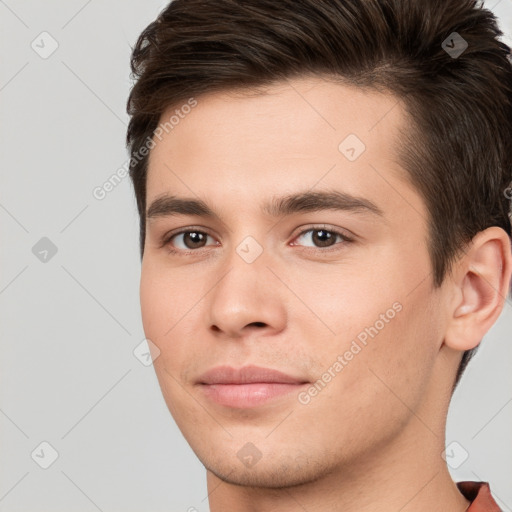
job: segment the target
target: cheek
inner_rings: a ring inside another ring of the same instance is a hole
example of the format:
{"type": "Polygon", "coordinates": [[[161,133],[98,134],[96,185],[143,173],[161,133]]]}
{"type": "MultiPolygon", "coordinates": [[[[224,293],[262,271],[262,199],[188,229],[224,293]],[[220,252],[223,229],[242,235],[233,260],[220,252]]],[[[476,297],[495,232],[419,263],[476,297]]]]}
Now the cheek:
{"type": "Polygon", "coordinates": [[[182,308],[185,301],[182,292],[178,293],[180,287],[174,282],[164,272],[156,270],[152,265],[147,264],[142,267],[140,287],[140,300],[142,321],[145,335],[160,349],[162,357],[175,345],[169,342],[176,331],[179,320],[183,315],[182,308]]]}
{"type": "Polygon", "coordinates": [[[141,275],[140,294],[141,313],[143,325],[146,336],[156,342],[164,332],[164,320],[168,318],[168,314],[170,309],[165,306],[169,301],[170,297],[167,288],[163,286],[162,282],[156,279],[152,279],[151,273],[143,268],[141,275]]]}
{"type": "Polygon", "coordinates": [[[155,344],[160,351],[159,357],[154,361],[155,370],[159,378],[163,378],[167,386],[172,385],[174,379],[165,375],[166,371],[176,378],[180,379],[182,369],[187,367],[187,362],[197,349],[196,339],[201,305],[197,303],[202,295],[190,283],[190,278],[180,278],[180,274],[156,265],[147,263],[142,267],[140,287],[140,298],[142,322],[145,336],[155,344]]]}
{"type": "Polygon", "coordinates": [[[180,343],[178,339],[186,337],[177,335],[183,326],[180,321],[191,307],[181,293],[174,279],[170,279],[165,273],[148,265],[142,267],[140,287],[140,297],[142,321],[145,335],[150,340],[158,347],[159,353],[153,362],[153,367],[166,403],[172,416],[177,419],[189,416],[191,407],[189,397],[178,383],[184,360],[187,356],[186,346],[190,346],[191,338],[184,339],[189,343],[180,343]]]}
{"type": "MultiPolygon", "coordinates": [[[[345,363],[343,368],[307,406],[311,417],[320,417],[324,418],[323,434],[332,437],[333,449],[343,450],[349,444],[356,446],[367,443],[378,443],[384,438],[391,437],[401,430],[414,412],[420,407],[422,396],[427,385],[436,354],[424,331],[428,328],[412,308],[408,309],[404,308],[374,337],[369,336],[366,345],[360,344],[356,354],[352,354],[351,359],[345,363]],[[357,428],[353,428],[356,420],[357,428]]],[[[336,361],[336,356],[345,354],[351,343],[353,336],[340,341],[328,357],[323,357],[323,373],[336,361]]],[[[319,380],[323,380],[322,373],[318,373],[319,380]]]]}
{"type": "Polygon", "coordinates": [[[309,356],[314,358],[315,377],[331,381],[328,371],[336,375],[323,397],[335,402],[339,396],[348,401],[352,397],[355,405],[371,407],[374,411],[400,409],[402,405],[393,392],[410,405],[417,403],[432,371],[442,338],[442,328],[440,320],[440,308],[427,280],[411,292],[416,281],[403,279],[391,279],[393,273],[388,271],[387,282],[382,286],[375,286],[375,277],[369,272],[356,276],[345,276],[336,283],[336,278],[330,281],[323,279],[314,281],[309,297],[315,312],[336,334],[330,332],[318,322],[323,334],[317,329],[313,332],[311,318],[297,317],[306,343],[309,347],[309,356]]]}
{"type": "Polygon", "coordinates": [[[438,321],[439,311],[431,307],[428,296],[417,293],[416,297],[409,296],[401,299],[402,310],[379,332],[377,336],[369,341],[363,361],[368,369],[368,386],[374,388],[378,401],[397,411],[404,408],[404,403],[414,411],[419,406],[423,395],[429,384],[442,336],[438,321]]]}
{"type": "Polygon", "coordinates": [[[144,328],[150,330],[153,335],[160,338],[171,329],[193,304],[193,290],[180,276],[179,272],[170,269],[157,260],[154,261],[147,257],[143,262],[141,271],[140,294],[141,311],[144,328]]]}
{"type": "Polygon", "coordinates": [[[363,349],[373,341],[382,338],[401,314],[400,292],[391,282],[383,286],[374,286],[380,271],[368,266],[354,264],[331,269],[288,276],[288,281],[293,283],[293,292],[301,301],[294,301],[290,319],[292,330],[296,324],[300,326],[304,342],[309,345],[312,355],[328,361],[325,357],[331,358],[350,350],[353,341],[357,340],[363,349]]]}

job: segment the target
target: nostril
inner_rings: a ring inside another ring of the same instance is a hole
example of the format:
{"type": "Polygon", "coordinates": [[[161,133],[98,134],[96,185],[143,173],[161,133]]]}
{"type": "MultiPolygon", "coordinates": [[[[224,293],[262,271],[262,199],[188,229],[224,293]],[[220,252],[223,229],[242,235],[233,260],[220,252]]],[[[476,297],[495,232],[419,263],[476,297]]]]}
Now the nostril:
{"type": "Polygon", "coordinates": [[[248,325],[253,325],[259,327],[265,327],[266,325],[265,323],[261,322],[254,322],[248,325]]]}

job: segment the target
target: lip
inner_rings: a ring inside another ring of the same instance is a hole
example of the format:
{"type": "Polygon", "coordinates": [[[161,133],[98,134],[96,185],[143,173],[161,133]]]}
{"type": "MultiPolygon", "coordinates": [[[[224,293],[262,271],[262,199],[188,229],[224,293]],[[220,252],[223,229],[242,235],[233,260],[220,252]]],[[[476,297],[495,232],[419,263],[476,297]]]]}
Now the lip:
{"type": "Polygon", "coordinates": [[[221,366],[210,369],[199,377],[197,383],[206,397],[220,405],[235,408],[252,408],[293,392],[298,392],[300,388],[310,382],[284,373],[277,370],[250,365],[237,369],[227,366],[221,366]]]}

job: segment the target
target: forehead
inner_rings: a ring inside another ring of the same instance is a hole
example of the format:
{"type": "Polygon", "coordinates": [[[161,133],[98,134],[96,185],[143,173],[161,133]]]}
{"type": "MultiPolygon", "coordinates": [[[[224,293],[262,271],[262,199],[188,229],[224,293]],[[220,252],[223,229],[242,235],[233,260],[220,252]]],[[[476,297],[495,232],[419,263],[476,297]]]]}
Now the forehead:
{"type": "MultiPolygon", "coordinates": [[[[374,146],[383,143],[387,145],[396,133],[396,129],[407,124],[404,108],[399,99],[389,93],[382,93],[370,88],[362,89],[317,76],[282,80],[269,86],[247,89],[241,88],[204,94],[195,99],[197,105],[191,108],[184,101],[165,110],[160,119],[160,125],[166,127],[165,123],[172,120],[163,136],[173,134],[176,147],[185,137],[189,143],[196,143],[205,149],[214,149],[220,140],[224,143],[244,139],[254,145],[259,141],[269,149],[284,146],[306,155],[306,150],[318,150],[341,141],[349,133],[355,134],[364,142],[368,141],[374,146]],[[319,147],[320,138],[326,143],[319,147]]],[[[249,149],[249,147],[239,148],[233,145],[231,153],[249,149]]],[[[159,153],[158,149],[151,153],[159,153]]]]}
{"type": "MultiPolygon", "coordinates": [[[[377,200],[385,188],[395,188],[395,194],[402,195],[404,191],[396,192],[396,186],[409,188],[405,172],[398,163],[395,143],[408,123],[403,105],[395,96],[368,89],[364,90],[317,77],[308,77],[280,82],[259,90],[242,89],[204,94],[195,99],[196,105],[181,112],[178,104],[166,110],[159,120],[162,126],[174,115],[173,128],[163,132],[150,153],[147,184],[147,204],[163,193],[208,197],[220,207],[230,192],[246,206],[264,196],[323,186],[340,189],[355,196],[372,196],[377,200]]],[[[387,201],[397,200],[387,192],[387,201]]],[[[413,189],[405,192],[414,194],[413,189]]]]}

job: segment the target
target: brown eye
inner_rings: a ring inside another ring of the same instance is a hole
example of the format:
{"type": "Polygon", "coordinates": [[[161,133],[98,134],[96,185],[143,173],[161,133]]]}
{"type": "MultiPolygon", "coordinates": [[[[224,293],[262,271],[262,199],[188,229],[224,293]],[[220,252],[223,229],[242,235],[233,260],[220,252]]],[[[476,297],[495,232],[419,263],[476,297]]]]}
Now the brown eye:
{"type": "Polygon", "coordinates": [[[206,241],[207,237],[204,233],[191,231],[192,232],[187,232],[183,234],[183,241],[185,246],[190,249],[195,249],[203,246],[206,241]]]}
{"type": "Polygon", "coordinates": [[[297,239],[308,240],[312,242],[314,248],[328,248],[337,245],[337,240],[341,240],[343,242],[349,242],[352,240],[339,231],[322,228],[318,227],[319,228],[311,228],[302,232],[297,239]]]}
{"type": "Polygon", "coordinates": [[[330,232],[325,230],[313,230],[312,233],[312,239],[315,244],[321,247],[331,246],[336,240],[336,235],[334,235],[330,232]]]}
{"type": "Polygon", "coordinates": [[[165,245],[169,246],[172,250],[177,252],[182,251],[188,251],[200,249],[206,246],[206,243],[209,236],[208,234],[197,230],[191,230],[187,231],[182,231],[173,235],[166,240],[165,245]]]}

